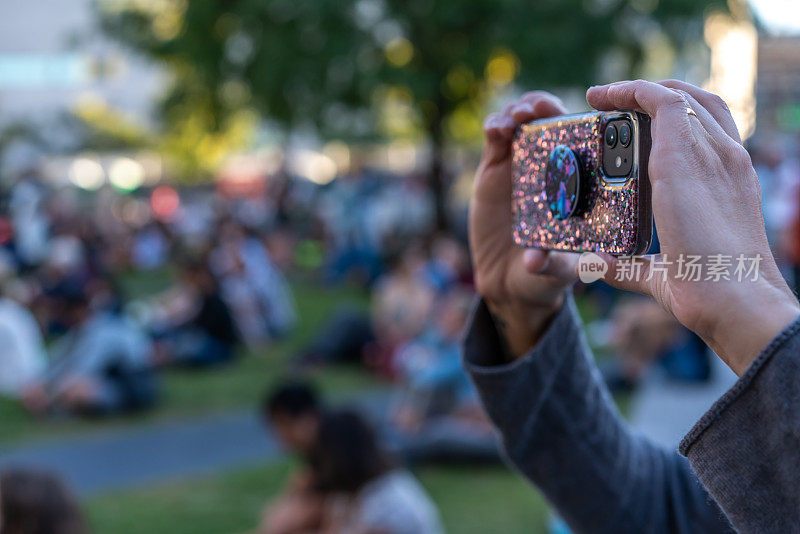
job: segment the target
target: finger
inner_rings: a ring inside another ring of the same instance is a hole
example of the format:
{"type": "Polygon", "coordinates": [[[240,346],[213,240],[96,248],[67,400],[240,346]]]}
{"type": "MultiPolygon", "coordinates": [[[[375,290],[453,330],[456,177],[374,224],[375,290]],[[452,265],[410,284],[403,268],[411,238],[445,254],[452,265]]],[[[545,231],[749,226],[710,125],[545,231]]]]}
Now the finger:
{"type": "Polygon", "coordinates": [[[546,91],[537,90],[535,91],[531,91],[524,93],[522,97],[520,98],[520,102],[528,102],[533,104],[537,101],[545,99],[552,101],[557,103],[563,107],[563,102],[556,96],[546,91]]]}
{"type": "Polygon", "coordinates": [[[535,119],[550,117],[567,113],[566,109],[559,99],[547,93],[532,98],[524,97],[511,109],[511,116],[516,124],[522,124],[535,119]]]}
{"type": "Polygon", "coordinates": [[[575,266],[578,259],[578,254],[553,251],[547,251],[539,249],[526,249],[523,255],[523,261],[526,269],[530,274],[534,274],[542,276],[550,276],[565,282],[574,282],[576,278],[575,266]]]}
{"type": "Polygon", "coordinates": [[[513,137],[516,127],[520,124],[531,120],[565,113],[565,109],[558,98],[544,91],[535,91],[527,93],[517,101],[506,104],[501,112],[490,115],[484,123],[484,129],[486,141],[483,156],[485,163],[493,163],[501,161],[508,156],[510,149],[510,143],[513,137]]]}
{"type": "Polygon", "coordinates": [[[690,94],[681,90],[675,89],[686,99],[688,106],[695,112],[696,118],[700,126],[702,126],[712,139],[719,140],[729,137],[722,127],[709,111],[690,94]]]}
{"type": "Polygon", "coordinates": [[[587,92],[587,102],[596,109],[604,111],[617,110],[640,110],[655,119],[660,115],[668,114],[674,118],[687,121],[688,117],[686,113],[687,103],[683,95],[676,91],[658,84],[641,80],[637,80],[592,87],[587,92]]]}
{"type": "Polygon", "coordinates": [[[493,113],[487,117],[484,123],[484,131],[487,138],[500,143],[503,140],[510,140],[516,127],[510,115],[501,113],[493,113]]]}
{"type": "Polygon", "coordinates": [[[638,257],[627,257],[619,258],[603,253],[597,253],[608,265],[608,269],[602,279],[607,284],[617,289],[634,292],[650,296],[653,296],[653,278],[650,273],[651,257],[644,256],[638,257]]]}
{"type": "Polygon", "coordinates": [[[669,275],[668,268],[671,263],[667,261],[667,256],[660,254],[645,256],[616,258],[606,254],[599,255],[608,263],[609,267],[603,279],[608,284],[617,289],[639,293],[651,297],[669,312],[673,314],[671,305],[672,299],[669,290],[669,275]],[[657,263],[661,268],[656,267],[657,263]]]}
{"type": "Polygon", "coordinates": [[[484,163],[491,164],[501,161],[507,157],[510,151],[510,143],[516,126],[510,116],[497,113],[488,116],[484,124],[485,142],[482,158],[484,163]]]}
{"type": "Polygon", "coordinates": [[[737,142],[741,143],[741,137],[737,126],[725,101],[717,95],[704,90],[686,82],[678,80],[671,79],[657,82],[666,87],[682,90],[690,95],[708,111],[728,135],[737,142]]]}
{"type": "MultiPolygon", "coordinates": [[[[560,98],[546,91],[533,91],[525,93],[520,99],[518,103],[527,103],[534,109],[543,104],[548,105],[551,109],[556,110],[558,114],[566,113],[566,109],[560,98]]],[[[544,115],[537,113],[537,118],[542,118],[544,115]]],[[[541,112],[546,113],[546,112],[543,108],[541,112]]]]}

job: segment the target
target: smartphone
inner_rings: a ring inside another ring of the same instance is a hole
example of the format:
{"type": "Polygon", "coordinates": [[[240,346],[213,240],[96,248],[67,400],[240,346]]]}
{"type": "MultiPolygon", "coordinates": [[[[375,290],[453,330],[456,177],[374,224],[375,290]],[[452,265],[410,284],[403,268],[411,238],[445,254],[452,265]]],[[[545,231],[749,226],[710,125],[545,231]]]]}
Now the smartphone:
{"type": "Polygon", "coordinates": [[[518,126],[513,142],[513,182],[514,240],[519,246],[574,252],[603,252],[618,256],[642,255],[649,249],[652,238],[652,218],[650,185],[647,171],[651,142],[649,117],[642,113],[627,111],[611,111],[559,116],[534,121],[518,126]]]}

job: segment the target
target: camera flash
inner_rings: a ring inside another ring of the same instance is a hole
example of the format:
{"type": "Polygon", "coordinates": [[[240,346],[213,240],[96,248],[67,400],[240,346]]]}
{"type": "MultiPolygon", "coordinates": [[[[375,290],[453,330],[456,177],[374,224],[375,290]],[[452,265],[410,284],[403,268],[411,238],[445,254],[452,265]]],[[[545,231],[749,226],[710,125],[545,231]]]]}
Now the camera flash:
{"type": "Polygon", "coordinates": [[[621,167],[622,163],[622,159],[621,156],[617,156],[615,160],[615,164],[617,168],[621,167]]]}

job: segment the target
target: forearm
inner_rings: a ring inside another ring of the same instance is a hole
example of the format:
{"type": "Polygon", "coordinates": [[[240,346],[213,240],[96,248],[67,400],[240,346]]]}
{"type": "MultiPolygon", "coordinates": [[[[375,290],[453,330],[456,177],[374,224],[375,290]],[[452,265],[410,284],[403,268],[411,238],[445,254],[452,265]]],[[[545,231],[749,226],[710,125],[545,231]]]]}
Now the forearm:
{"type": "Polygon", "coordinates": [[[500,336],[483,304],[478,308],[466,341],[467,367],[473,377],[489,415],[501,433],[506,454],[518,470],[537,485],[576,532],[604,532],[679,531],[728,532],[729,528],[716,506],[711,503],[685,462],[677,454],[662,450],[632,433],[621,419],[593,363],[571,299],[567,299],[565,307],[552,319],[535,348],[522,358],[510,363],[499,363],[500,336]]]}

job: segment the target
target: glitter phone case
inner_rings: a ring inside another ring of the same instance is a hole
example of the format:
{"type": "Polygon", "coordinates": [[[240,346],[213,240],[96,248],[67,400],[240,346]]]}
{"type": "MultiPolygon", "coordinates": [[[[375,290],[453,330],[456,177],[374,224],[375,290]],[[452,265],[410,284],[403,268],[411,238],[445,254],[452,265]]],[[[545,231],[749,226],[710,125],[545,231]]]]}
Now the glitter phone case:
{"type": "Polygon", "coordinates": [[[652,237],[652,217],[647,164],[651,145],[649,116],[635,112],[591,112],[582,114],[554,117],[523,124],[518,128],[513,141],[513,182],[514,240],[520,246],[575,252],[603,252],[618,256],[641,255],[648,250],[652,237]],[[614,119],[628,119],[632,125],[633,160],[630,175],[612,179],[604,173],[602,163],[603,137],[606,124],[614,119]]]}

